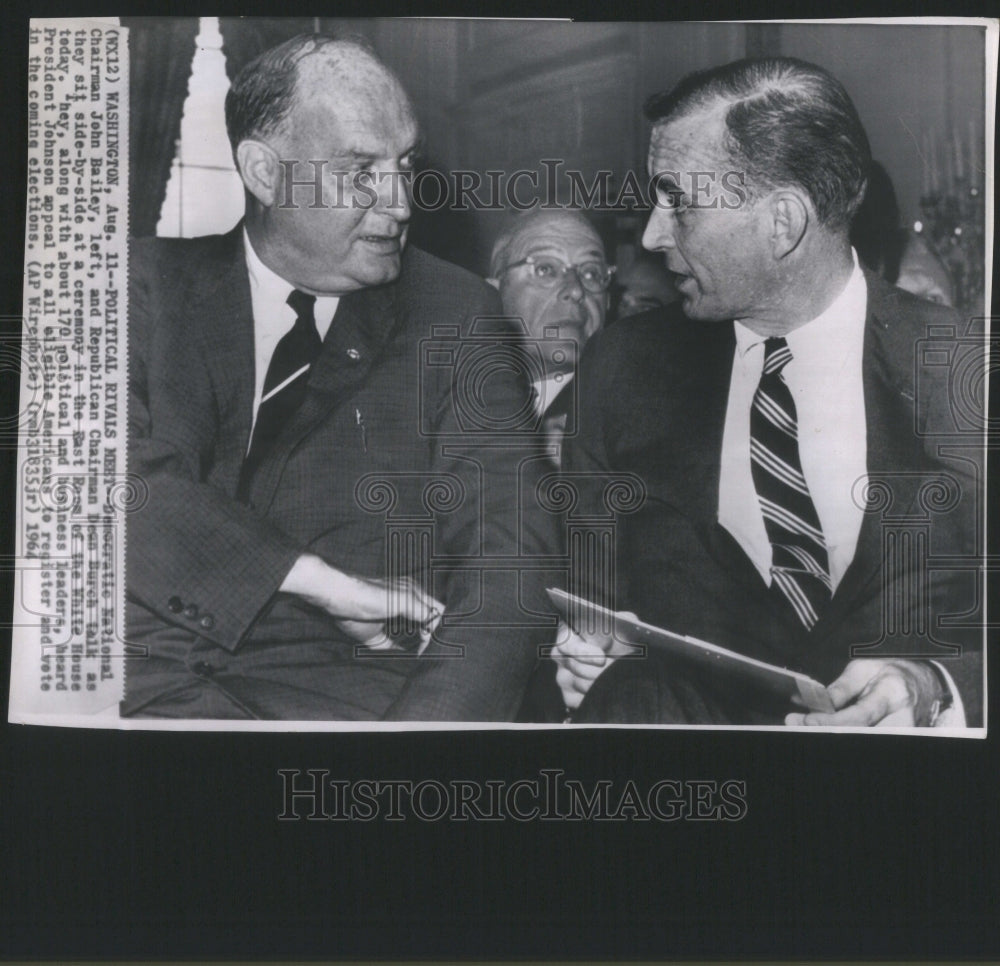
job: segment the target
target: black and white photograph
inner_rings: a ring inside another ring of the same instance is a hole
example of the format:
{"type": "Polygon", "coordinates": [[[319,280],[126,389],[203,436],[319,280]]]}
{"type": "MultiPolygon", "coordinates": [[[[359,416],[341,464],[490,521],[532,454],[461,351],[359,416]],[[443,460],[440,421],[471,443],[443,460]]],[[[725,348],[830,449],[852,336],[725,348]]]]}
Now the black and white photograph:
{"type": "Polygon", "coordinates": [[[21,586],[40,631],[15,642],[22,687],[50,711],[93,713],[125,722],[455,722],[942,729],[984,734],[985,285],[987,32],[982,24],[586,24],[495,21],[123,17],[117,23],[33,24],[40,98],[32,101],[28,238],[52,253],[59,289],[28,260],[27,288],[38,338],[25,393],[49,391],[31,415],[20,538],[39,567],[21,586]],[[45,209],[45,185],[68,192],[55,173],[80,174],[72,208],[45,209]],[[909,51],[892,85],[873,84],[887,43],[909,51]],[[127,214],[110,200],[127,184],[127,214]]]}
{"type": "MultiPolygon", "coordinates": [[[[10,955],[371,959],[875,959],[997,954],[977,880],[997,835],[980,822],[990,788],[974,781],[990,754],[987,644],[996,627],[987,603],[996,577],[992,298],[997,20],[982,18],[644,20],[369,16],[58,16],[31,12],[20,37],[23,104],[14,151],[15,245],[0,360],[11,380],[0,434],[12,484],[5,569],[11,632],[6,758],[12,777],[38,766],[43,745],[89,769],[81,795],[121,814],[113,844],[84,817],[53,834],[20,783],[3,838],[14,869],[27,867],[29,828],[77,857],[69,881],[138,882],[135,905],[118,906],[113,922],[142,922],[129,939],[75,921],[73,950],[51,935],[34,947],[28,906],[45,902],[37,873],[8,913],[10,955]],[[167,876],[171,896],[188,879],[191,903],[154,916],[157,870],[173,847],[212,871],[167,876]],[[259,951],[249,945],[270,926],[296,935],[259,951]],[[202,850],[190,841],[203,813],[215,837],[202,850]],[[140,828],[156,861],[141,870],[140,828]]],[[[96,898],[62,884],[54,910],[93,908],[96,898]]],[[[49,801],[68,772],[50,768],[38,794],[49,801]]]]}

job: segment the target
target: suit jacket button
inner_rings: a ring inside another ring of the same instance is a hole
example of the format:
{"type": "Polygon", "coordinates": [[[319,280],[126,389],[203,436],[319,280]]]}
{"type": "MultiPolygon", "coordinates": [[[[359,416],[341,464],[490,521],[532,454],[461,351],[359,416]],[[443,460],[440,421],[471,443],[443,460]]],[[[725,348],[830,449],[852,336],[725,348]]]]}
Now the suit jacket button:
{"type": "Polygon", "coordinates": [[[190,604],[184,608],[183,613],[184,616],[190,619],[195,619],[198,615],[198,610],[197,606],[193,604],[190,604]]]}
{"type": "Polygon", "coordinates": [[[172,613],[180,613],[184,607],[182,600],[176,596],[172,596],[167,603],[168,610],[172,613]]]}
{"type": "Polygon", "coordinates": [[[356,362],[360,360],[360,352],[354,348],[350,348],[346,350],[347,357],[353,362],[356,362]]]}
{"type": "Polygon", "coordinates": [[[205,614],[200,618],[199,623],[200,627],[207,630],[212,629],[215,625],[214,617],[210,614],[205,614]]]}

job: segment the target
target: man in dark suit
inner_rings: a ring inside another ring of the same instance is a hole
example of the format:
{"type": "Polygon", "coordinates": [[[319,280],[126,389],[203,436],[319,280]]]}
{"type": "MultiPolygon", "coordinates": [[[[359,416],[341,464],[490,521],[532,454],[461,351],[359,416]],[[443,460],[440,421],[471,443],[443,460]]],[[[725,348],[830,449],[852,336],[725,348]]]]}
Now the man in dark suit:
{"type": "Polygon", "coordinates": [[[536,634],[518,608],[518,595],[531,606],[532,581],[517,582],[517,558],[548,545],[544,521],[517,518],[518,487],[530,488],[530,433],[490,446],[492,422],[524,408],[531,387],[507,371],[493,373],[470,400],[454,389],[461,348],[481,319],[500,314],[494,291],[468,273],[405,246],[410,210],[408,183],[419,136],[410,102],[398,81],[363,44],[304,35],[263,54],[239,75],[226,100],[227,127],[246,194],[246,220],[227,236],[137,243],[132,247],[130,467],[148,487],[148,500],[128,518],[128,662],[124,715],[203,718],[494,720],[512,717],[536,657],[536,634]]]}
{"type": "Polygon", "coordinates": [[[946,309],[915,299],[861,270],[848,239],[849,222],[863,196],[870,156],[867,138],[848,96],[836,79],[817,67],[790,59],[746,60],[691,76],[649,105],[652,128],[648,165],[657,196],[642,244],[663,254],[681,295],[681,311],[627,319],[594,338],[582,362],[580,432],[564,446],[564,469],[586,494],[588,477],[633,472],[646,488],[643,506],[617,522],[618,587],[590,590],[654,624],[809,674],[827,684],[834,712],[806,712],[743,682],[656,653],[610,661],[610,637],[565,631],[553,652],[563,699],[579,721],[824,725],[958,726],[982,723],[981,628],[976,628],[976,532],[981,460],[975,446],[943,448],[932,434],[950,421],[947,367],[918,369],[919,342],[936,332],[963,333],[958,319],[946,309]]]}

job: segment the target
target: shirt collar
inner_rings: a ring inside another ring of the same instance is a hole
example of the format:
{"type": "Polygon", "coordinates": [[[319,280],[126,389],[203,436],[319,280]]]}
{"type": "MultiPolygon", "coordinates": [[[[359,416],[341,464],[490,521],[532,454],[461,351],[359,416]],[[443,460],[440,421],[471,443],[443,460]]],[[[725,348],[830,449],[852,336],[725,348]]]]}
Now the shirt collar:
{"type": "Polygon", "coordinates": [[[263,263],[257,254],[250,240],[247,232],[244,227],[243,236],[246,259],[251,286],[255,288],[270,299],[286,301],[294,286],[273,271],[263,263]]]}
{"type": "MultiPolygon", "coordinates": [[[[287,304],[288,297],[295,287],[268,267],[258,256],[244,227],[243,236],[247,267],[252,293],[261,300],[261,304],[284,309],[287,304]]],[[[323,296],[315,298],[314,317],[321,340],[325,338],[339,303],[339,296],[323,296]]]]}
{"type": "MultiPolygon", "coordinates": [[[[854,327],[865,318],[867,303],[867,287],[856,251],[852,248],[853,269],[844,288],[834,301],[819,315],[792,331],[785,337],[794,360],[800,359],[817,351],[823,352],[839,342],[837,336],[846,329],[854,327]]],[[[753,332],[741,320],[735,320],[734,327],[738,354],[743,357],[753,347],[764,342],[766,337],[753,332]]]]}

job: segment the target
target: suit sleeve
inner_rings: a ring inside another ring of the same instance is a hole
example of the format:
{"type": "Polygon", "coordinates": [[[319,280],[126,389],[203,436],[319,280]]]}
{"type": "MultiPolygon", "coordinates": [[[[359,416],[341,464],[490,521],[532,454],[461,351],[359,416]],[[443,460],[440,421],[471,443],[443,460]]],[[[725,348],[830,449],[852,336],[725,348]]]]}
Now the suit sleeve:
{"type": "MultiPolygon", "coordinates": [[[[929,605],[930,636],[952,647],[954,654],[938,654],[935,661],[950,677],[964,710],[965,722],[970,727],[982,726],[984,719],[983,602],[982,521],[985,504],[985,452],[974,434],[970,439],[952,435],[945,443],[930,435],[924,441],[928,470],[920,496],[914,503],[914,511],[927,519],[927,555],[919,566],[928,568],[910,577],[910,585],[900,590],[904,600],[912,600],[915,612],[911,626],[920,628],[925,616],[915,608],[929,605]],[[928,600],[926,605],[921,595],[912,593],[915,579],[925,583],[928,600]]],[[[922,431],[937,428],[953,419],[951,392],[948,375],[939,369],[922,372],[917,391],[917,405],[929,425],[920,425],[922,431]]],[[[911,540],[916,540],[921,525],[917,522],[911,540]]]]}
{"type": "MultiPolygon", "coordinates": [[[[628,383],[623,374],[631,371],[626,364],[619,366],[622,355],[615,345],[609,346],[606,330],[591,339],[582,356],[577,377],[577,415],[576,432],[564,439],[561,464],[564,485],[571,489],[576,501],[572,512],[578,517],[609,522],[609,507],[605,500],[610,486],[623,487],[622,492],[633,492],[633,474],[617,465],[616,435],[610,428],[622,426],[617,403],[628,383]]],[[[622,550],[620,517],[615,517],[616,534],[611,551],[614,556],[614,568],[586,566],[571,573],[569,591],[610,609],[625,609],[631,606],[628,593],[631,561],[622,550]],[[613,573],[613,585],[607,582],[613,573]]]]}
{"type": "MultiPolygon", "coordinates": [[[[483,414],[488,429],[491,418],[518,412],[530,398],[531,386],[524,377],[501,366],[483,383],[483,395],[473,400],[462,397],[462,379],[451,379],[451,371],[440,372],[432,436],[434,471],[460,480],[464,498],[457,510],[439,517],[435,548],[454,561],[434,584],[433,593],[444,598],[446,618],[437,636],[409,677],[404,689],[385,716],[387,720],[512,720],[518,710],[541,645],[550,641],[552,631],[538,615],[548,611],[543,590],[545,581],[539,570],[521,566],[521,561],[552,553],[555,521],[532,502],[535,487],[548,468],[542,456],[540,436],[533,432],[516,432],[505,438],[489,432],[480,432],[459,420],[458,407],[483,414]],[[494,561],[506,557],[502,566],[480,566],[483,559],[494,561]]],[[[461,331],[467,336],[476,316],[499,316],[500,304],[493,290],[482,287],[467,305],[461,331]]]]}
{"type": "Polygon", "coordinates": [[[279,586],[303,548],[220,489],[203,481],[212,445],[211,425],[217,418],[209,380],[195,346],[178,354],[176,336],[162,321],[161,304],[153,290],[160,281],[147,250],[140,246],[133,256],[129,340],[129,471],[141,480],[147,492],[145,502],[130,513],[127,523],[127,586],[129,597],[168,622],[186,627],[232,651],[279,586]]]}

